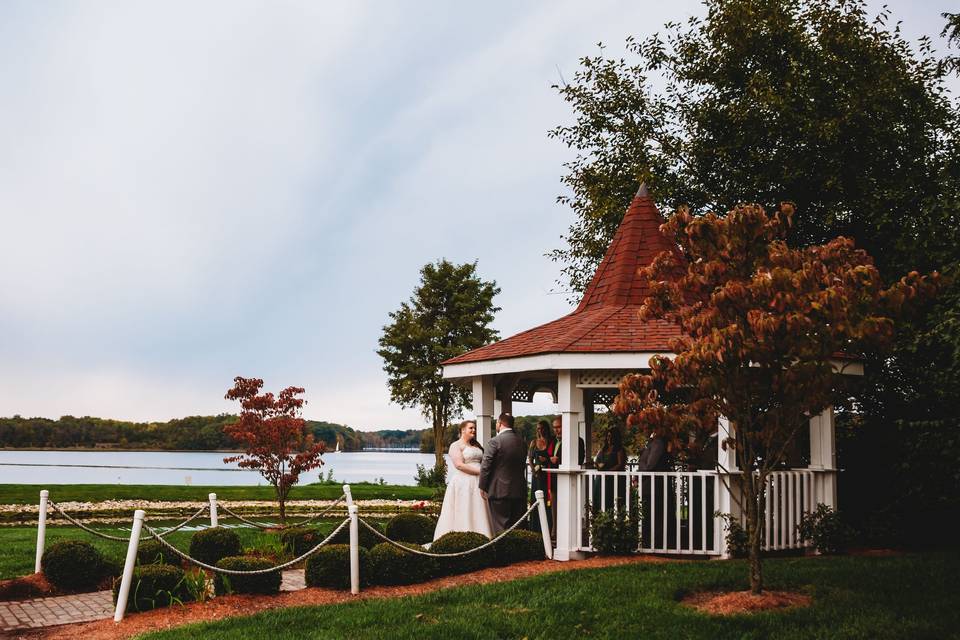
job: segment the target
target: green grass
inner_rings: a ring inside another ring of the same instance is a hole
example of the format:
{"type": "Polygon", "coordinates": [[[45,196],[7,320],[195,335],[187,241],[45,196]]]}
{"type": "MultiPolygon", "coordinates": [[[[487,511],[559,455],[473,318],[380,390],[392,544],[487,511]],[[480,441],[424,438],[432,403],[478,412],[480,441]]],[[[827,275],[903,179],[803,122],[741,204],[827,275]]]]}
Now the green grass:
{"type": "Polygon", "coordinates": [[[416,597],[388,600],[366,600],[349,604],[272,610],[257,615],[195,625],[143,636],[152,640],[206,638],[259,640],[264,637],[368,639],[524,638],[709,639],[847,639],[960,638],[960,610],[956,580],[960,572],[960,554],[955,552],[882,558],[804,558],[768,560],[765,565],[768,586],[811,593],[815,603],[810,608],[724,618],[700,614],[676,603],[679,596],[692,590],[747,588],[745,562],[691,562],[637,565],[546,575],[518,581],[447,589],[416,597]]]}
{"type": "MultiPolygon", "coordinates": [[[[49,489],[51,499],[58,502],[75,501],[98,502],[96,501],[134,499],[179,501],[206,500],[209,493],[216,493],[222,500],[273,500],[275,495],[272,487],[263,486],[259,487],[235,486],[218,487],[214,486],[68,484],[60,485],[32,485],[0,484],[0,504],[38,504],[40,490],[49,489]]],[[[354,499],[391,499],[416,500],[429,499],[433,494],[434,489],[404,485],[381,485],[369,483],[350,484],[354,499]]],[[[290,500],[334,499],[342,495],[342,484],[313,484],[293,487],[289,496],[290,500]]]]}

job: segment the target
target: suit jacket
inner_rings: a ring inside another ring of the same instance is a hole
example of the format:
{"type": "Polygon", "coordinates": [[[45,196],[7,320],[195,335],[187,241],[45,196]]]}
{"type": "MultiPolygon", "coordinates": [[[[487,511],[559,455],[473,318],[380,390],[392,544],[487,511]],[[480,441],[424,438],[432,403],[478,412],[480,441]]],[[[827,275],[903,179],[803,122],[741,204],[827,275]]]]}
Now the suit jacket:
{"type": "Polygon", "coordinates": [[[527,449],[521,436],[511,429],[504,429],[501,433],[486,443],[479,476],[479,488],[487,493],[490,499],[525,499],[527,491],[525,470],[527,449]]]}
{"type": "MultiPolygon", "coordinates": [[[[584,464],[585,458],[585,443],[583,438],[578,438],[578,460],[577,464],[581,466],[584,464]]],[[[562,462],[562,441],[559,440],[555,448],[554,456],[561,457],[562,462]]]]}

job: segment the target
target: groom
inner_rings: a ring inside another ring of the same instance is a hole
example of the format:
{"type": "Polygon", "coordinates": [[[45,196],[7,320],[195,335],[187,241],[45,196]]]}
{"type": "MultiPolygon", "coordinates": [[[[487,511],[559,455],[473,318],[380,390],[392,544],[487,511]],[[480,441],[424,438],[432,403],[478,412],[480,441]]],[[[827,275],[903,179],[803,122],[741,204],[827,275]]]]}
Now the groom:
{"type": "Polygon", "coordinates": [[[522,437],[513,431],[514,417],[506,412],[499,416],[497,423],[497,435],[486,443],[479,476],[479,488],[482,496],[488,500],[491,514],[492,533],[494,537],[517,521],[526,512],[526,481],[525,468],[527,451],[522,437]]]}

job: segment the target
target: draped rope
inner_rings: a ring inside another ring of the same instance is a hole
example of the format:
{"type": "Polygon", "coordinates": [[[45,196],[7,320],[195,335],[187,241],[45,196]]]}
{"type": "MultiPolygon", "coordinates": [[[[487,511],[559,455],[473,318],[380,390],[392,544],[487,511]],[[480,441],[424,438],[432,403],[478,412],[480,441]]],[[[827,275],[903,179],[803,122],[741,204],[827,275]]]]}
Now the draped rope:
{"type": "Polygon", "coordinates": [[[268,568],[256,570],[234,570],[213,566],[198,560],[181,551],[163,538],[145,522],[143,527],[149,534],[163,545],[183,559],[199,567],[215,572],[227,575],[258,575],[276,572],[297,564],[315,553],[322,547],[326,545],[350,522],[350,518],[346,518],[328,537],[300,556],[283,564],[268,568]]]}
{"type": "MultiPolygon", "coordinates": [[[[87,526],[64,511],[59,505],[52,501],[48,501],[48,504],[53,507],[56,511],[74,525],[87,532],[95,536],[105,539],[115,541],[128,541],[130,537],[123,537],[115,536],[101,532],[87,526]]],[[[182,528],[201,515],[204,511],[208,509],[210,505],[205,505],[195,513],[179,524],[167,530],[160,534],[162,537],[168,535],[182,528]]]]}
{"type": "Polygon", "coordinates": [[[302,526],[309,522],[324,516],[345,499],[345,495],[341,495],[330,505],[322,512],[311,516],[299,522],[286,525],[275,525],[256,522],[248,519],[235,512],[225,505],[218,503],[218,508],[233,517],[244,523],[263,529],[287,529],[302,526]]]}
{"type": "Polygon", "coordinates": [[[410,548],[400,543],[389,538],[384,534],[361,518],[359,522],[382,540],[404,551],[417,555],[434,558],[443,558],[462,557],[477,552],[493,545],[517,527],[528,518],[531,513],[538,507],[538,502],[535,501],[528,509],[526,513],[522,516],[510,527],[502,532],[496,537],[480,546],[464,551],[445,554],[433,553],[410,548]]]}

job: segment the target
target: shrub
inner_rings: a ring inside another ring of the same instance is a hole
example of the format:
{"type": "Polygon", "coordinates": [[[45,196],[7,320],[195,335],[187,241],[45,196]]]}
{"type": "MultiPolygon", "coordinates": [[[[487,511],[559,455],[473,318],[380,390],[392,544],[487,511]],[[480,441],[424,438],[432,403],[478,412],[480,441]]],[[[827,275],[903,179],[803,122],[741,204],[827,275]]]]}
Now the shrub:
{"type": "Polygon", "coordinates": [[[621,508],[616,511],[604,511],[592,514],[590,522],[590,533],[592,541],[592,545],[596,552],[602,555],[626,555],[636,552],[639,545],[640,519],[639,509],[635,505],[629,510],[621,508]]]}
{"type": "Polygon", "coordinates": [[[386,525],[386,536],[394,540],[422,544],[432,541],[436,524],[432,519],[422,514],[410,513],[404,513],[393,517],[386,525]]]}
{"type": "Polygon", "coordinates": [[[497,566],[504,566],[519,562],[545,559],[542,533],[519,529],[515,529],[507,534],[492,547],[493,551],[492,565],[497,566]]]}
{"type": "MultiPolygon", "coordinates": [[[[259,594],[274,594],[279,593],[282,578],[280,570],[273,572],[246,576],[215,574],[214,583],[216,595],[222,595],[232,593],[259,594]]],[[[264,569],[276,566],[267,559],[244,556],[234,556],[221,559],[216,566],[223,569],[247,571],[264,569]]]]}
{"type": "Polygon", "coordinates": [[[181,566],[182,562],[181,558],[175,553],[162,544],[155,540],[148,540],[140,543],[137,554],[137,562],[142,565],[155,564],[167,564],[175,566],[181,566]]]}
{"type": "Polygon", "coordinates": [[[124,559],[111,556],[103,556],[101,567],[101,577],[116,577],[122,575],[125,562],[124,559]]]}
{"type": "MultiPolygon", "coordinates": [[[[431,552],[441,554],[456,553],[473,549],[486,543],[490,540],[484,535],[474,532],[449,532],[437,539],[430,547],[431,552]]],[[[491,554],[487,551],[481,551],[472,554],[450,558],[438,559],[438,570],[441,575],[470,572],[484,568],[490,564],[491,554]]]]}
{"type": "MultiPolygon", "coordinates": [[[[370,552],[370,583],[380,585],[397,585],[419,583],[430,579],[435,573],[436,564],[431,558],[405,552],[388,543],[382,543],[373,547],[370,552]]],[[[423,547],[414,543],[402,543],[407,547],[417,550],[424,551],[423,547]]]]}
{"type": "Polygon", "coordinates": [[[103,577],[103,556],[91,543],[77,540],[63,540],[55,543],[45,550],[41,559],[42,572],[50,583],[58,589],[66,591],[92,590],[103,577]]]}
{"type": "MultiPolygon", "coordinates": [[[[140,565],[134,569],[132,584],[126,607],[126,612],[139,611],[147,611],[158,607],[180,604],[190,599],[190,594],[184,582],[184,571],[178,567],[162,564],[140,565]]],[[[121,579],[114,579],[113,588],[113,601],[116,605],[121,579]]]]}
{"type": "MultiPolygon", "coordinates": [[[[383,541],[362,524],[358,524],[358,540],[360,546],[368,550],[383,541]]],[[[344,544],[349,545],[350,540],[349,535],[349,526],[345,526],[331,541],[331,544],[344,544]]],[[[376,523],[369,523],[382,533],[382,528],[376,523]]]]}
{"type": "Polygon", "coordinates": [[[424,465],[416,465],[417,471],[415,479],[417,486],[426,487],[445,487],[446,483],[446,465],[442,463],[429,468],[424,465]]]}
{"type": "Polygon", "coordinates": [[[192,536],[190,545],[189,556],[210,565],[214,565],[223,558],[231,556],[239,556],[241,552],[240,537],[234,532],[223,528],[217,527],[199,531],[192,536]]]}
{"type": "Polygon", "coordinates": [[[725,539],[728,554],[733,558],[746,558],[749,554],[749,547],[747,533],[738,520],[734,519],[731,514],[717,512],[714,514],[724,520],[724,526],[726,530],[725,539]]]}
{"type": "MultiPolygon", "coordinates": [[[[311,587],[325,587],[339,589],[350,589],[350,546],[343,544],[333,544],[323,547],[306,560],[305,574],[306,586],[311,587]]],[[[366,584],[369,577],[369,553],[366,548],[360,547],[359,552],[360,576],[362,584],[366,584]]]]}
{"type": "Polygon", "coordinates": [[[797,531],[801,541],[811,540],[819,553],[824,554],[836,554],[845,553],[853,537],[853,530],[844,522],[839,513],[827,505],[820,503],[814,512],[804,513],[797,527],[797,531]]]}
{"type": "Polygon", "coordinates": [[[302,527],[295,527],[279,531],[279,538],[285,549],[295,557],[298,557],[311,549],[324,539],[326,536],[320,534],[318,530],[312,528],[302,527]]]}

